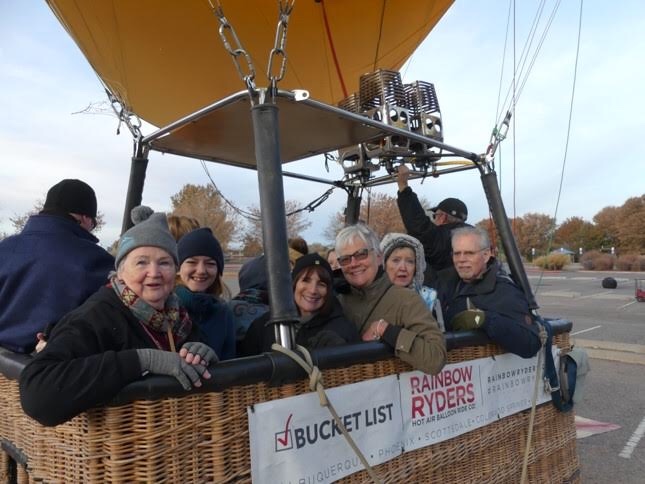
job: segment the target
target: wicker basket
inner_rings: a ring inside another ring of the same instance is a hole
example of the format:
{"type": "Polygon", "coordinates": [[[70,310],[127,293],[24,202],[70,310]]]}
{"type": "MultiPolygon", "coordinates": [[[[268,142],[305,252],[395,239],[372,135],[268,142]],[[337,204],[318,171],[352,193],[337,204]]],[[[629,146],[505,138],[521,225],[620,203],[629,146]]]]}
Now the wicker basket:
{"type": "MultiPolygon", "coordinates": [[[[157,400],[140,400],[126,405],[93,409],[64,424],[53,428],[43,427],[25,415],[20,408],[17,382],[0,376],[0,400],[3,410],[0,420],[3,449],[8,445],[26,456],[26,466],[18,465],[17,482],[130,482],[137,481],[160,482],[248,482],[251,478],[246,407],[252,404],[308,392],[306,381],[274,387],[264,383],[231,388],[224,391],[157,400]]],[[[375,468],[386,482],[519,482],[529,411],[524,411],[447,441],[406,453],[375,468]]],[[[529,482],[578,482],[580,478],[575,436],[574,415],[560,413],[550,404],[538,406],[529,467],[529,482]]],[[[371,364],[361,364],[325,371],[324,381],[327,388],[410,370],[408,366],[397,359],[392,358],[371,364]]],[[[450,363],[484,357],[502,352],[494,345],[468,347],[450,351],[448,359],[450,363]]],[[[8,481],[12,460],[2,451],[0,478],[8,481]]],[[[365,470],[344,478],[343,482],[357,483],[370,481],[365,470]]],[[[557,335],[555,342],[562,348],[568,347],[568,334],[557,335]]]]}

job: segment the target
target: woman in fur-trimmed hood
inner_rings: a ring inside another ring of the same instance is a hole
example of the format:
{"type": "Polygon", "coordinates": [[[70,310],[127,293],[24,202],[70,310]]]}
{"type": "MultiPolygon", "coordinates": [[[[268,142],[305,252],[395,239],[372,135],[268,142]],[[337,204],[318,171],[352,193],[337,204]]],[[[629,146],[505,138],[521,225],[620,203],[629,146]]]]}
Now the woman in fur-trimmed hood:
{"type": "Polygon", "coordinates": [[[434,314],[441,329],[444,330],[444,325],[440,305],[436,304],[437,298],[437,292],[433,289],[423,285],[424,275],[426,268],[424,249],[420,241],[414,237],[401,233],[389,233],[384,236],[380,244],[380,248],[383,255],[383,263],[384,269],[392,283],[396,285],[413,289],[420,294],[427,306],[434,314]]]}

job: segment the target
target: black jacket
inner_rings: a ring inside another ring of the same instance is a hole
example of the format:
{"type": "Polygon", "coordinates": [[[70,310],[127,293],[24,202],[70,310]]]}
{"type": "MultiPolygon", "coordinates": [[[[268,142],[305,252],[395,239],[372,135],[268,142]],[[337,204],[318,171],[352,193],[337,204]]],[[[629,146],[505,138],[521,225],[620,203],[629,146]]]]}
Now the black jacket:
{"type": "MultiPolygon", "coordinates": [[[[21,403],[25,413],[44,425],[58,425],[94,406],[107,403],[126,385],[143,377],[136,348],[157,348],[134,315],[121,301],[111,288],[102,287],[81,306],[64,316],[54,328],[44,350],[36,355],[21,373],[19,382],[21,403]]],[[[188,341],[200,341],[198,326],[194,325],[188,341]]]]}
{"type": "Polygon", "coordinates": [[[420,203],[417,196],[409,186],[402,191],[398,192],[397,202],[403,223],[408,234],[418,239],[423,244],[427,267],[424,279],[424,284],[434,287],[436,274],[439,271],[453,266],[452,258],[451,235],[452,230],[469,225],[462,222],[446,224],[438,226],[433,223],[420,203]]]}
{"type": "Polygon", "coordinates": [[[534,356],[540,348],[539,328],[530,313],[528,302],[523,292],[512,280],[495,259],[491,258],[482,279],[469,283],[462,281],[453,266],[438,273],[437,289],[442,308],[447,331],[452,331],[451,322],[455,315],[467,309],[467,298],[476,308],[485,311],[485,320],[482,328],[492,341],[496,342],[505,350],[525,358],[534,356]]]}
{"type": "MultiPolygon", "coordinates": [[[[300,325],[296,325],[296,343],[309,349],[355,343],[360,341],[358,333],[354,324],[345,318],[340,305],[336,299],[331,314],[324,316],[317,314],[310,319],[300,325]]],[[[268,324],[271,313],[267,312],[252,323],[243,341],[238,349],[243,357],[271,351],[271,345],[275,342],[274,325],[268,324]]]]}

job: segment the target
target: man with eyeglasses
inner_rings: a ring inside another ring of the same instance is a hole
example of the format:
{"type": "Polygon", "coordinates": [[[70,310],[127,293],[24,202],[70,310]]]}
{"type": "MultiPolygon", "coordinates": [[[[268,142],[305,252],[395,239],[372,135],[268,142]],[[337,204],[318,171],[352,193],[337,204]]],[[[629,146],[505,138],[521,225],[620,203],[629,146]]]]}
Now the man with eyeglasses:
{"type": "Polygon", "coordinates": [[[382,267],[382,256],[380,250],[379,238],[370,228],[361,223],[343,228],[337,236],[335,247],[338,261],[350,289],[338,296],[347,318],[355,324],[363,341],[380,340],[392,348],[397,356],[417,369],[430,374],[437,374],[445,364],[446,352],[444,337],[430,311],[419,294],[414,290],[392,284],[382,267]]]}
{"type": "Polygon", "coordinates": [[[107,282],[108,273],[114,266],[114,258],[97,244],[99,240],[90,232],[96,227],[97,202],[94,190],[82,180],[64,179],[50,188],[47,194],[45,204],[39,214],[31,216],[20,233],[9,237],[0,242],[0,345],[15,352],[28,353],[34,350],[36,344],[42,336],[36,336],[55,323],[64,315],[84,302],[86,298],[107,282]]]}
{"type": "Polygon", "coordinates": [[[462,201],[456,198],[446,198],[428,211],[432,214],[432,218],[427,215],[417,196],[408,185],[410,174],[409,168],[403,164],[397,168],[396,179],[398,187],[397,202],[402,220],[408,234],[416,238],[423,244],[425,257],[427,266],[424,279],[425,284],[435,287],[437,272],[453,266],[451,255],[451,232],[457,228],[468,226],[465,222],[468,215],[467,207],[462,201]]]}
{"type": "Polygon", "coordinates": [[[523,292],[514,282],[492,255],[488,233],[480,228],[464,227],[455,230],[452,235],[452,255],[454,267],[443,270],[438,275],[438,290],[447,331],[476,330],[483,330],[491,340],[497,343],[507,351],[525,358],[533,357],[540,348],[539,329],[530,312],[527,298],[523,292]]]}

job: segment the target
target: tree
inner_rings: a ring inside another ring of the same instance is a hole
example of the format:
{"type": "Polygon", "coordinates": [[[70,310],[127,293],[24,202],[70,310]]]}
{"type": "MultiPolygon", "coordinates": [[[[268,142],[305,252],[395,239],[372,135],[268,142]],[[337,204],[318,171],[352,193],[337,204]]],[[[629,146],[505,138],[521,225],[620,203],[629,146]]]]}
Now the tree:
{"type": "Polygon", "coordinates": [[[225,203],[223,199],[212,185],[201,185],[185,184],[179,192],[170,197],[174,215],[194,217],[202,227],[209,227],[222,246],[223,250],[227,250],[229,245],[238,235],[236,229],[239,223],[239,217],[236,212],[225,203]]]}
{"type": "MultiPolygon", "coordinates": [[[[407,233],[400,215],[397,203],[397,198],[383,193],[373,193],[366,197],[362,197],[359,220],[365,223],[375,231],[379,238],[382,238],[385,234],[395,232],[407,233]]],[[[324,232],[325,238],[330,241],[334,241],[338,232],[345,226],[345,214],[341,211],[331,216],[329,223],[324,232]]],[[[421,201],[422,205],[427,206],[427,201],[423,199],[421,201]]]]}
{"type": "Polygon", "coordinates": [[[615,222],[616,234],[618,241],[618,247],[621,253],[629,253],[640,254],[645,253],[645,195],[629,198],[618,210],[618,215],[615,222]]]}
{"type": "MultiPolygon", "coordinates": [[[[263,245],[262,226],[262,219],[261,208],[254,206],[248,210],[252,214],[252,218],[247,219],[248,226],[243,236],[243,252],[246,256],[248,252],[261,253],[263,245]]],[[[306,219],[305,212],[297,210],[301,207],[300,203],[294,200],[286,200],[285,205],[287,232],[287,237],[302,237],[302,233],[311,226],[312,222],[306,219]]]]}
{"type": "MultiPolygon", "coordinates": [[[[35,203],[31,210],[21,215],[17,214],[9,218],[14,228],[14,233],[20,233],[24,228],[30,216],[38,214],[43,209],[44,203],[43,199],[38,199],[35,203]]],[[[99,233],[101,229],[105,224],[103,212],[97,211],[96,226],[92,233],[96,234],[99,233]]]]}
{"type": "Polygon", "coordinates": [[[599,231],[595,225],[582,219],[583,218],[575,216],[565,220],[555,231],[554,238],[556,246],[564,246],[574,251],[580,248],[588,250],[600,248],[601,239],[599,231]]]}
{"type": "Polygon", "coordinates": [[[548,248],[549,242],[554,231],[555,225],[554,218],[544,214],[534,213],[528,213],[523,216],[511,220],[511,226],[520,254],[529,260],[532,255],[532,249],[535,248],[537,254],[545,254],[548,248]]]}
{"type": "Polygon", "coordinates": [[[616,221],[618,220],[619,210],[616,206],[609,206],[604,208],[593,217],[593,221],[597,228],[600,239],[601,247],[612,247],[617,245],[618,239],[616,235],[617,231],[616,221]]]}

